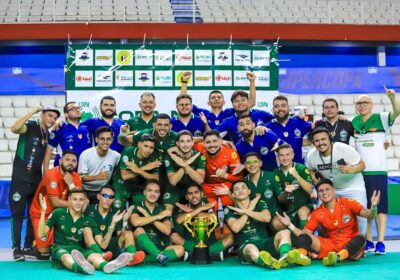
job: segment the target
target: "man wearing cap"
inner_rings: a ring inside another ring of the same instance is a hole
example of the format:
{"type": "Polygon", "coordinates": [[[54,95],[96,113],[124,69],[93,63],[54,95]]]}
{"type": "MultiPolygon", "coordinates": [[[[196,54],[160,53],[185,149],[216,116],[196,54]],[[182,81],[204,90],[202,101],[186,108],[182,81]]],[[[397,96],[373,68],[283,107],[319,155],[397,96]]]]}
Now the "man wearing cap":
{"type": "Polygon", "coordinates": [[[9,202],[12,218],[12,228],[11,228],[13,248],[13,256],[15,260],[24,260],[24,255],[33,255],[31,247],[34,239],[32,224],[29,216],[27,222],[26,233],[23,252],[21,249],[21,238],[22,226],[25,210],[30,207],[33,198],[38,185],[42,178],[42,164],[49,137],[49,130],[55,123],[61,113],[56,109],[48,107],[44,109],[40,106],[36,106],[31,110],[15,122],[11,128],[12,132],[20,135],[17,146],[16,153],[14,158],[11,185],[9,195],[9,202]],[[42,112],[39,119],[35,120],[28,120],[38,112],[42,112]]]}

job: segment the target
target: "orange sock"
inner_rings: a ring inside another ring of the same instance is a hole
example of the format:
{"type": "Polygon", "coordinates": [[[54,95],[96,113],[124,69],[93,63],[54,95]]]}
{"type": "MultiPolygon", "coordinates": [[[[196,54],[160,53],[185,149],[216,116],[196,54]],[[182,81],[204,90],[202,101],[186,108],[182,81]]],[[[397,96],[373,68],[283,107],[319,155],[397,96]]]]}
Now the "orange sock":
{"type": "Polygon", "coordinates": [[[299,248],[300,253],[305,256],[307,256],[307,250],[302,248],[299,248]]]}
{"type": "Polygon", "coordinates": [[[339,251],[338,255],[339,255],[341,261],[347,259],[349,257],[349,253],[347,249],[341,249],[343,250],[339,251]]]}

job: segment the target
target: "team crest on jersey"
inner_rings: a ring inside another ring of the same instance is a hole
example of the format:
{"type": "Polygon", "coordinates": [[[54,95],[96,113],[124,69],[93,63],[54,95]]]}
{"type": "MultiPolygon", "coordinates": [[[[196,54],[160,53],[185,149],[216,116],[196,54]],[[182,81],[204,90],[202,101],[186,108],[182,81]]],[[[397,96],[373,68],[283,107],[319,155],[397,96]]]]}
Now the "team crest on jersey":
{"type": "Polygon", "coordinates": [[[274,195],[273,194],[271,190],[266,190],[264,193],[264,197],[269,199],[270,198],[274,195]]]}
{"type": "Polygon", "coordinates": [[[194,133],[194,136],[201,136],[202,134],[200,130],[196,130],[194,133]]]}
{"type": "Polygon", "coordinates": [[[289,133],[289,132],[284,131],[286,132],[283,133],[284,137],[288,137],[289,133]]]}
{"type": "Polygon", "coordinates": [[[205,155],[202,155],[201,158],[202,160],[206,160],[206,159],[205,155]]]}
{"type": "Polygon", "coordinates": [[[232,156],[231,154],[232,159],[236,159],[237,157],[237,153],[233,152],[232,151],[232,156]]]}
{"type": "Polygon", "coordinates": [[[79,139],[82,139],[82,134],[79,134],[77,135],[79,139]]]}
{"type": "Polygon", "coordinates": [[[275,181],[280,182],[280,179],[278,175],[275,176],[275,181]]]}
{"type": "Polygon", "coordinates": [[[120,208],[121,206],[121,201],[118,199],[114,201],[114,205],[116,208],[120,208]]]}
{"type": "Polygon", "coordinates": [[[72,233],[76,233],[77,229],[74,227],[72,227],[71,230],[72,233]]]}
{"type": "Polygon", "coordinates": [[[166,200],[170,198],[171,196],[172,195],[168,192],[166,192],[163,197],[164,200],[166,200]]]}
{"type": "Polygon", "coordinates": [[[13,201],[17,202],[20,201],[21,197],[21,195],[17,192],[15,192],[12,196],[13,201]]]}
{"type": "Polygon", "coordinates": [[[167,166],[167,169],[170,165],[170,161],[169,160],[165,160],[164,163],[166,168],[167,166]]]}
{"type": "Polygon", "coordinates": [[[342,130],[341,130],[339,134],[340,136],[340,140],[342,141],[346,141],[348,136],[348,134],[344,129],[342,130]]]}
{"type": "Polygon", "coordinates": [[[265,155],[268,154],[269,151],[268,148],[264,147],[261,147],[260,151],[261,155],[265,155]]]}
{"type": "Polygon", "coordinates": [[[103,231],[104,231],[106,227],[103,223],[101,226],[100,224],[100,230],[103,231]]]}
{"type": "Polygon", "coordinates": [[[226,216],[229,212],[229,209],[230,208],[226,207],[224,209],[224,213],[226,216]]]}
{"type": "Polygon", "coordinates": [[[56,133],[52,132],[50,134],[50,139],[54,139],[55,138],[55,134],[56,133]]]}
{"type": "Polygon", "coordinates": [[[342,221],[345,223],[348,223],[350,220],[350,216],[349,215],[345,215],[342,217],[342,221]]]}
{"type": "Polygon", "coordinates": [[[122,162],[127,162],[129,160],[128,156],[124,155],[122,158],[122,162]]]}
{"type": "Polygon", "coordinates": [[[301,132],[297,127],[294,132],[296,137],[300,137],[301,136],[301,132]]]}
{"type": "Polygon", "coordinates": [[[53,189],[56,189],[57,187],[57,182],[53,181],[50,183],[50,187],[53,189]]]}
{"type": "Polygon", "coordinates": [[[215,120],[215,124],[218,126],[220,122],[219,120],[215,120]]]}

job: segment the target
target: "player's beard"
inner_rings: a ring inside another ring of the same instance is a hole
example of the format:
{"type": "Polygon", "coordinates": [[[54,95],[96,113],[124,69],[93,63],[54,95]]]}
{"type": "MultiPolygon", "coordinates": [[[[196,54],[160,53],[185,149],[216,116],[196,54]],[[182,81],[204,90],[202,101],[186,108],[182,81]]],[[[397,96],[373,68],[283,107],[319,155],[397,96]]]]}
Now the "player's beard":
{"type": "Polygon", "coordinates": [[[275,117],[279,123],[281,123],[287,120],[289,116],[289,112],[288,112],[282,117],[281,117],[277,114],[276,113],[275,117]]]}
{"type": "Polygon", "coordinates": [[[70,173],[74,171],[76,169],[73,167],[65,167],[62,163],[60,166],[63,172],[66,173],[70,173]]]}
{"type": "Polygon", "coordinates": [[[239,133],[241,134],[243,138],[247,139],[251,137],[252,133],[252,131],[247,129],[244,130],[239,133]]]}
{"type": "Polygon", "coordinates": [[[104,111],[102,109],[101,113],[104,118],[110,118],[114,117],[115,113],[115,111],[112,111],[112,113],[108,112],[110,110],[104,111]]]}

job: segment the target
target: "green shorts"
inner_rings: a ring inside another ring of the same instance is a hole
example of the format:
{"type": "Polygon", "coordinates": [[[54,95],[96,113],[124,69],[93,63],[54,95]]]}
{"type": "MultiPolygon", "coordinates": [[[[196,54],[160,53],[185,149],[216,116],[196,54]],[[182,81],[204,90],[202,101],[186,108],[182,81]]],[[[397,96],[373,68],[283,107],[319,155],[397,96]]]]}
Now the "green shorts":
{"type": "Polygon", "coordinates": [[[252,263],[252,261],[249,257],[244,255],[244,250],[247,245],[252,244],[256,246],[259,250],[260,251],[266,251],[270,253],[274,258],[279,258],[279,251],[278,253],[275,247],[274,242],[275,235],[263,240],[259,240],[254,242],[250,242],[242,245],[239,248],[239,254],[238,254],[240,261],[248,262],[252,263]]]}
{"type": "MultiPolygon", "coordinates": [[[[301,226],[300,225],[300,220],[298,214],[298,210],[295,211],[290,213],[287,213],[292,223],[297,227],[301,226]]],[[[311,202],[310,204],[302,205],[306,207],[310,210],[310,214],[314,209],[313,205],[311,202]]]]}
{"type": "Polygon", "coordinates": [[[120,181],[114,183],[115,194],[114,207],[117,209],[121,210],[125,209],[127,201],[130,205],[138,205],[144,200],[144,196],[142,191],[132,191],[128,188],[128,184],[120,181]]]}
{"type": "Polygon", "coordinates": [[[86,260],[90,255],[96,253],[91,250],[88,250],[81,247],[80,246],[72,245],[65,246],[53,245],[51,249],[52,266],[58,268],[62,267],[61,260],[62,256],[66,254],[71,254],[71,251],[75,249],[82,253],[86,260]]]}

